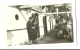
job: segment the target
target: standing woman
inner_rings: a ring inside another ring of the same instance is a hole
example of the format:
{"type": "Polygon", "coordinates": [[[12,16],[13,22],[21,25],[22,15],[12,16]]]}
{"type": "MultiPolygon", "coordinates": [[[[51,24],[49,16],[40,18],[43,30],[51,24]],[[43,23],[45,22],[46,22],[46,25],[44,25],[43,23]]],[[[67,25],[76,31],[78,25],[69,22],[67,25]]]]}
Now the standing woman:
{"type": "Polygon", "coordinates": [[[35,20],[34,24],[34,28],[35,27],[33,31],[34,35],[33,42],[35,45],[37,42],[37,20],[35,20]]]}

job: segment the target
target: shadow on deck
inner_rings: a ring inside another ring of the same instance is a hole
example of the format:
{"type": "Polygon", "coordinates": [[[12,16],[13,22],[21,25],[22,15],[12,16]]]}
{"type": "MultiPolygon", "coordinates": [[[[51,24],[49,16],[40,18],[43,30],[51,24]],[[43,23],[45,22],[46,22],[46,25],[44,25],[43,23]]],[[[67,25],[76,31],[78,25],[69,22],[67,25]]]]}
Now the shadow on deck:
{"type": "Polygon", "coordinates": [[[38,39],[38,44],[44,44],[57,43],[70,43],[70,41],[66,39],[62,38],[63,39],[56,39],[55,36],[56,32],[55,31],[51,31],[48,33],[47,34],[43,39],[39,40],[38,39]]]}

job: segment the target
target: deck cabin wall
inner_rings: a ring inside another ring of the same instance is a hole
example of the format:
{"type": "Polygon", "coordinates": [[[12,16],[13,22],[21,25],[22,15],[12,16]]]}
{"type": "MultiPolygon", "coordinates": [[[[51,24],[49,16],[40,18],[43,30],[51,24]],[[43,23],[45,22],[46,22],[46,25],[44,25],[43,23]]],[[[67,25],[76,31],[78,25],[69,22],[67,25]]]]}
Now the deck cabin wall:
{"type": "MultiPolygon", "coordinates": [[[[28,39],[28,34],[26,29],[25,30],[23,28],[26,28],[26,24],[30,16],[31,17],[31,15],[32,13],[37,13],[34,11],[29,12],[26,10],[25,12],[24,10],[21,10],[22,14],[20,12],[17,8],[9,7],[6,8],[6,12],[4,13],[5,16],[4,17],[5,19],[4,20],[5,20],[5,27],[6,27],[6,30],[23,29],[23,30],[18,30],[18,31],[10,31],[10,32],[7,32],[7,41],[8,41],[8,45],[19,45],[21,42],[25,42],[26,41],[28,42],[30,40],[28,39]],[[15,18],[16,13],[19,16],[19,20],[17,20],[15,18]],[[25,16],[25,19],[24,19],[25,16]],[[22,14],[24,14],[22,15],[22,14]],[[23,16],[24,15],[24,17],[23,16]]],[[[43,18],[43,15],[42,14],[39,14],[38,18],[39,17],[39,31],[40,31],[40,37],[43,35],[44,35],[44,31],[43,31],[44,30],[42,26],[43,26],[43,21],[42,18],[43,18]]]]}
{"type": "Polygon", "coordinates": [[[24,28],[26,28],[26,23],[27,23],[28,19],[30,17],[30,14],[26,14],[27,11],[21,11],[22,12],[22,14],[20,12],[17,8],[9,7],[6,8],[5,17],[4,18],[5,18],[5,26],[6,26],[6,30],[15,30],[15,29],[23,29],[23,30],[18,30],[18,31],[10,31],[10,32],[7,32],[7,40],[8,40],[8,44],[11,44],[11,45],[19,45],[21,42],[28,41],[28,34],[26,29],[24,30],[24,28]],[[16,13],[19,16],[19,20],[17,20],[15,18],[16,13]],[[22,14],[24,15],[25,19],[23,18],[22,14]],[[26,19],[26,20],[25,20],[26,19]]]}

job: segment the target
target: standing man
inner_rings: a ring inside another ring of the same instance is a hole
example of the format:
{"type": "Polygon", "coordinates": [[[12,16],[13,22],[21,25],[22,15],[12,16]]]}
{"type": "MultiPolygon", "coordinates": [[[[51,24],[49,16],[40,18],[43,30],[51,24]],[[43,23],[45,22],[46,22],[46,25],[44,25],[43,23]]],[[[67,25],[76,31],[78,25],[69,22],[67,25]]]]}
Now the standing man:
{"type": "Polygon", "coordinates": [[[28,41],[32,43],[34,36],[33,32],[34,26],[33,22],[32,24],[33,19],[34,18],[30,17],[28,22],[27,23],[27,30],[29,39],[30,40],[28,41]]]}

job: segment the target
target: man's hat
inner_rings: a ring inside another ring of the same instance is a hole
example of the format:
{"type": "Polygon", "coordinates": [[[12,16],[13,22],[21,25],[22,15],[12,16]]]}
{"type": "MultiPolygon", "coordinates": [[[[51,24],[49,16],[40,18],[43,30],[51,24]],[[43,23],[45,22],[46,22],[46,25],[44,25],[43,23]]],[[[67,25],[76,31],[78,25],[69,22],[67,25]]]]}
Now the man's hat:
{"type": "Polygon", "coordinates": [[[29,17],[29,20],[33,19],[31,18],[33,17],[29,17]]]}

